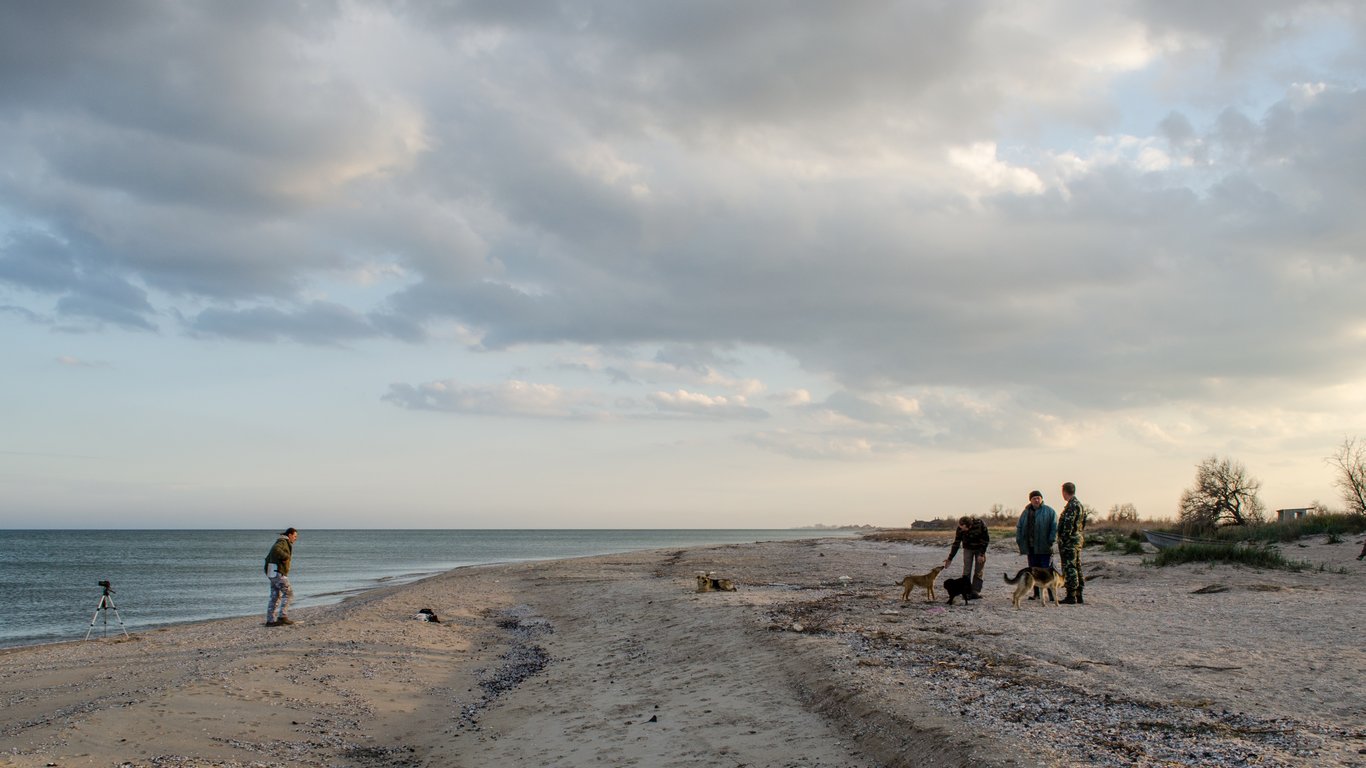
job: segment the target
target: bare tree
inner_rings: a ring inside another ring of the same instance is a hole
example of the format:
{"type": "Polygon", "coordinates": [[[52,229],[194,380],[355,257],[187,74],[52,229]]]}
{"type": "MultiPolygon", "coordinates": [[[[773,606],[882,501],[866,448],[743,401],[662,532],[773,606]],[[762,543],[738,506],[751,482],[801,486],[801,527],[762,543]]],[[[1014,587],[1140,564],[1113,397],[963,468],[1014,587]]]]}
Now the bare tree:
{"type": "Polygon", "coordinates": [[[1354,437],[1345,439],[1334,454],[1325,460],[1338,471],[1335,483],[1341,491],[1343,499],[1349,512],[1356,515],[1366,515],[1366,442],[1354,437]]]}
{"type": "Polygon", "coordinates": [[[1222,524],[1243,525],[1263,522],[1264,507],[1257,495],[1262,483],[1248,475],[1243,465],[1230,459],[1211,456],[1202,461],[1197,467],[1195,486],[1183,492],[1180,504],[1180,521],[1188,527],[1209,529],[1222,524]]]}
{"type": "Polygon", "coordinates": [[[1138,513],[1135,506],[1131,503],[1111,505],[1107,518],[1108,522],[1132,522],[1138,520],[1138,513]]]}
{"type": "Polygon", "coordinates": [[[1002,525],[1008,522],[1014,522],[1017,513],[1010,511],[1002,504],[998,503],[992,505],[988,517],[988,522],[993,524],[1002,525]]]}
{"type": "Polygon", "coordinates": [[[1334,509],[1316,499],[1315,499],[1310,502],[1309,507],[1316,515],[1331,515],[1338,514],[1334,509]]]}

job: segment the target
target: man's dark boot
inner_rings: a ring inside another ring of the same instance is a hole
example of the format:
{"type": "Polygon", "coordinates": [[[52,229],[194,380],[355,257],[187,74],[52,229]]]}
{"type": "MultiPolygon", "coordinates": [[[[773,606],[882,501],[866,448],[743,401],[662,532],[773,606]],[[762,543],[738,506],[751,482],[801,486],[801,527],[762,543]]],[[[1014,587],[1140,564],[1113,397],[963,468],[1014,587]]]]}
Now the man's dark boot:
{"type": "Polygon", "coordinates": [[[1076,604],[1080,605],[1084,604],[1083,595],[1083,590],[1079,588],[1076,593],[1076,604]]]}
{"type": "Polygon", "coordinates": [[[1072,592],[1068,591],[1065,596],[1060,602],[1060,604],[1070,605],[1075,604],[1079,602],[1072,592]]]}

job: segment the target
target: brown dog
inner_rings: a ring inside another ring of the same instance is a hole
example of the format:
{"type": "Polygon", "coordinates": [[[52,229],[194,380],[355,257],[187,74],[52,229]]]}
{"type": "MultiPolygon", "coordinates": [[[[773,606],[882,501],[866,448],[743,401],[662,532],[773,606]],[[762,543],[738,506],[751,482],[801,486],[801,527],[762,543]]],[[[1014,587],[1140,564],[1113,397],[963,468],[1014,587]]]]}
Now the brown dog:
{"type": "Polygon", "coordinates": [[[738,591],[732,579],[714,578],[711,571],[704,574],[700,573],[697,576],[697,592],[726,591],[738,591]]]}
{"type": "MultiPolygon", "coordinates": [[[[1016,585],[1012,598],[1013,607],[1019,610],[1021,599],[1032,587],[1050,591],[1054,603],[1058,605],[1057,592],[1066,586],[1065,576],[1052,568],[1027,567],[1019,570],[1013,579],[1007,574],[1003,574],[1004,579],[1007,584],[1016,585]]],[[[1041,594],[1040,601],[1045,603],[1047,598],[1041,594]]]]}
{"type": "Polygon", "coordinates": [[[903,588],[901,600],[904,602],[908,601],[912,589],[917,586],[923,587],[927,594],[927,602],[934,602],[936,598],[934,588],[934,582],[939,573],[943,570],[943,565],[934,567],[928,574],[920,575],[908,575],[899,583],[903,588]]]}

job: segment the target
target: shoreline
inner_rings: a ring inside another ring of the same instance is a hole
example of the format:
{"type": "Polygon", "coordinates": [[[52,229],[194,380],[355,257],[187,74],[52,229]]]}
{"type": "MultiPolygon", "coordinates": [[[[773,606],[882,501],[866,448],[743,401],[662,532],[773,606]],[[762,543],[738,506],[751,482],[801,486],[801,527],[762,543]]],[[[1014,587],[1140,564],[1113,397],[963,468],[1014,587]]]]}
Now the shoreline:
{"type": "MultiPolygon", "coordinates": [[[[460,565],[448,569],[424,573],[409,580],[394,582],[404,576],[381,577],[371,586],[314,594],[303,597],[296,597],[293,610],[298,612],[338,605],[365,597],[379,591],[400,589],[462,570],[486,567],[495,567],[525,562],[534,563],[572,560],[578,557],[601,557],[606,555],[590,555],[561,558],[498,561],[460,565]],[[318,602],[318,598],[335,598],[318,602]]],[[[127,631],[130,637],[145,633],[156,632],[183,627],[190,627],[217,622],[238,621],[252,618],[257,614],[239,614],[231,616],[221,616],[145,625],[127,631]]],[[[123,636],[121,630],[117,635],[111,634],[107,637],[92,636],[89,640],[83,638],[0,646],[0,657],[6,653],[50,646],[100,641],[120,641],[123,636]]]]}
{"type": "MultiPolygon", "coordinates": [[[[398,583],[378,583],[374,586],[310,595],[306,598],[296,598],[295,606],[304,599],[333,598],[322,602],[311,602],[295,610],[325,607],[338,604],[360,597],[377,590],[399,588],[463,568],[479,566],[458,566],[445,571],[437,571],[410,581],[398,583]]],[[[221,616],[142,625],[128,629],[129,636],[183,627],[191,627],[209,623],[249,619],[255,614],[238,614],[230,616],[221,616]]],[[[122,630],[118,630],[116,635],[112,630],[108,637],[91,636],[88,640],[84,638],[56,640],[15,644],[0,644],[0,655],[27,649],[104,640],[113,641],[122,637],[122,630]]]]}
{"type": "MultiPolygon", "coordinates": [[[[223,619],[144,632],[122,638],[0,650],[0,700],[9,721],[0,726],[0,766],[139,766],[690,765],[915,766],[1210,765],[1366,765],[1360,632],[1366,622],[1358,572],[1273,572],[1224,567],[1146,568],[1139,557],[1086,553],[1088,607],[1010,606],[1008,588],[993,581],[1018,558],[994,548],[989,554],[985,598],[966,607],[900,601],[899,577],[943,561],[944,548],[843,537],[638,551],[611,555],[465,567],[297,612],[298,626],[267,629],[253,618],[223,619]],[[738,592],[695,593],[699,570],[735,580],[738,592]],[[412,619],[423,606],[436,611],[440,625],[412,619]],[[1213,583],[1224,590],[1194,594],[1213,583]]],[[[1301,552],[1331,563],[1353,557],[1360,544],[1308,542],[1301,552]]]]}
{"type": "MultiPolygon", "coordinates": [[[[122,538],[102,531],[54,531],[0,540],[0,579],[17,601],[0,628],[0,647],[18,647],[82,639],[100,593],[94,582],[108,579],[118,588],[117,603],[128,631],[141,631],[210,619],[243,617],[263,613],[267,587],[260,575],[261,542],[253,531],[153,531],[122,538]],[[59,554],[72,547],[83,555],[69,560],[59,554]],[[142,566],[124,554],[131,549],[138,552],[142,566]]],[[[308,545],[296,551],[296,607],[330,604],[371,589],[420,580],[456,568],[485,564],[588,556],[657,547],[705,545],[813,536],[805,531],[741,529],[683,531],[671,529],[661,533],[630,530],[585,533],[574,531],[487,532],[311,531],[308,545]]]]}

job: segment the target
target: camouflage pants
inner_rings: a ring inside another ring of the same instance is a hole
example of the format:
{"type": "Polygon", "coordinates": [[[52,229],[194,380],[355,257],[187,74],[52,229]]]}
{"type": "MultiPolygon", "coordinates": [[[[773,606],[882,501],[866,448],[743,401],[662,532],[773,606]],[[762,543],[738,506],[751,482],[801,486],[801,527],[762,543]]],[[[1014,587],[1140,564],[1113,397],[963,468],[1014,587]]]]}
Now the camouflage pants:
{"type": "Polygon", "coordinates": [[[1073,595],[1079,594],[1083,589],[1085,581],[1080,562],[1081,544],[1074,546],[1059,546],[1060,562],[1065,579],[1067,593],[1073,595]]]}
{"type": "Polygon", "coordinates": [[[293,596],[293,591],[287,576],[280,575],[269,577],[271,586],[266,615],[266,621],[270,622],[286,615],[293,596]]]}

